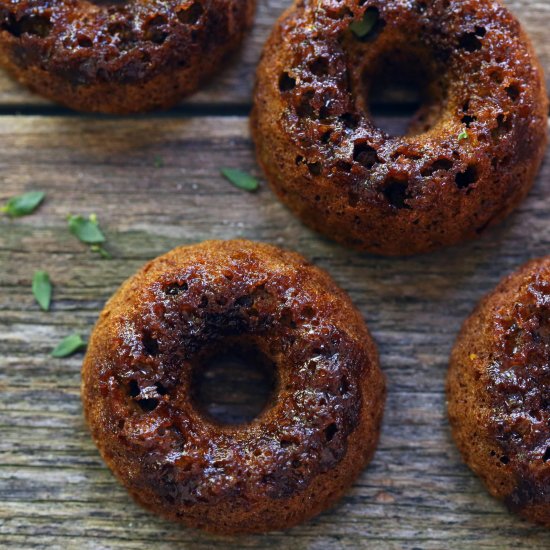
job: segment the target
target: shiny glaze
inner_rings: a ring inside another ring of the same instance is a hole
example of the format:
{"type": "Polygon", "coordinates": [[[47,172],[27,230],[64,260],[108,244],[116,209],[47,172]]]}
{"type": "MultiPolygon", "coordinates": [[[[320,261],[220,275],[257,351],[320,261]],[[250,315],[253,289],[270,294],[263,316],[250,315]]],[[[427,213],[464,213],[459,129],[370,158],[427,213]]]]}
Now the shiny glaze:
{"type": "Polygon", "coordinates": [[[533,168],[538,166],[546,137],[546,103],[542,73],[517,21],[499,3],[487,0],[369,0],[362,2],[327,0],[307,0],[299,2],[282,17],[267,46],[259,70],[254,122],[260,160],[275,190],[309,225],[347,245],[387,254],[407,254],[428,250],[475,235],[500,218],[531,182],[533,168]],[[425,69],[427,80],[422,82],[426,102],[404,136],[390,136],[375,125],[369,114],[369,92],[384,56],[400,60],[403,70],[411,65],[425,69]],[[361,40],[349,28],[368,12],[377,18],[371,32],[361,40]]]}
{"type": "MultiPolygon", "coordinates": [[[[325,274],[296,256],[272,247],[237,240],[178,249],[154,261],[124,285],[107,305],[93,334],[83,371],[83,398],[90,428],[107,462],[139,501],[176,520],[197,516],[192,524],[216,528],[195,506],[227,506],[250,513],[251,507],[275,501],[285,502],[302,493],[324,473],[334,471],[347,455],[358,456],[348,472],[334,473],[332,495],[342,492],[373,450],[371,442],[367,451],[348,447],[351,435],[365,427],[365,417],[377,432],[384,392],[374,348],[363,322],[346,297],[325,274]],[[237,347],[255,349],[274,364],[278,379],[276,392],[270,405],[253,422],[239,426],[221,425],[204,415],[193,399],[192,376],[207,356],[237,347]]],[[[296,512],[295,517],[312,515],[308,509],[296,512]]],[[[365,441],[375,440],[376,433],[366,436],[365,441]]]]}
{"type": "Polygon", "coordinates": [[[550,259],[526,274],[518,288],[513,302],[501,305],[494,313],[494,338],[492,360],[488,369],[487,391],[492,400],[493,412],[489,429],[501,449],[500,461],[513,472],[517,480],[516,488],[507,498],[507,502],[512,509],[520,509],[528,505],[550,504],[550,259]]]}
{"type": "Polygon", "coordinates": [[[124,1],[58,0],[54,1],[34,0],[4,0],[0,5],[0,32],[11,36],[11,55],[15,64],[23,67],[35,65],[76,85],[90,84],[97,82],[114,82],[124,84],[144,81],[169,68],[179,69],[191,64],[190,58],[209,55],[211,51],[230,41],[238,30],[234,27],[237,21],[244,19],[243,15],[236,16],[238,11],[245,12],[247,2],[236,8],[231,0],[202,0],[198,1],[166,0],[152,2],[148,0],[124,1]]]}

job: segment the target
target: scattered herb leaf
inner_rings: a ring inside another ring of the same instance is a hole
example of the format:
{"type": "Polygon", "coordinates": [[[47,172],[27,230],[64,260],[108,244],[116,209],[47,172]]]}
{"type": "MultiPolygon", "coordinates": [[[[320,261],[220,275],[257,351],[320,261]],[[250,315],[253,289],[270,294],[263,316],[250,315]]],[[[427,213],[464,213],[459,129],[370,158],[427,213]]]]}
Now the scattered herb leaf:
{"type": "Polygon", "coordinates": [[[372,10],[368,9],[361,20],[352,22],[349,27],[350,29],[357,38],[365,38],[374,28],[378,20],[379,15],[377,10],[372,10]]]}
{"type": "Polygon", "coordinates": [[[52,292],[52,286],[50,278],[47,272],[39,270],[34,273],[32,284],[33,295],[43,311],[49,311],[52,292]]]}
{"type": "Polygon", "coordinates": [[[164,159],[160,156],[156,156],[154,160],[154,167],[156,168],[160,168],[164,166],[164,159]]]}
{"type": "Polygon", "coordinates": [[[458,135],[458,139],[459,141],[463,140],[468,139],[469,136],[466,130],[464,130],[458,135]]]}
{"type": "Polygon", "coordinates": [[[86,343],[82,339],[80,335],[76,334],[72,334],[63,339],[54,349],[51,353],[51,356],[57,358],[63,358],[68,357],[82,350],[86,347],[86,343]]]}
{"type": "Polygon", "coordinates": [[[87,219],[79,215],[70,215],[68,218],[69,231],[78,238],[82,242],[91,245],[90,248],[92,252],[99,253],[103,258],[110,259],[111,255],[103,248],[102,244],[106,240],[104,235],[99,226],[96,214],[91,214],[87,219]]]}
{"type": "Polygon", "coordinates": [[[252,192],[256,191],[259,187],[258,181],[255,178],[244,172],[236,169],[225,168],[221,170],[221,174],[236,187],[247,191],[252,192]]]}
{"type": "Polygon", "coordinates": [[[12,217],[19,217],[28,215],[33,213],[43,200],[45,196],[45,193],[41,191],[34,191],[13,197],[7,201],[7,202],[0,210],[1,211],[12,217]]]}
{"type": "Polygon", "coordinates": [[[70,232],[78,238],[82,242],[87,244],[96,245],[105,242],[105,237],[99,227],[96,214],[91,214],[87,220],[85,217],[78,215],[75,216],[71,215],[68,218],[68,224],[70,232]]]}
{"type": "Polygon", "coordinates": [[[111,254],[100,245],[99,244],[95,244],[90,246],[90,248],[92,252],[100,254],[101,257],[105,259],[110,259],[112,258],[111,254]]]}

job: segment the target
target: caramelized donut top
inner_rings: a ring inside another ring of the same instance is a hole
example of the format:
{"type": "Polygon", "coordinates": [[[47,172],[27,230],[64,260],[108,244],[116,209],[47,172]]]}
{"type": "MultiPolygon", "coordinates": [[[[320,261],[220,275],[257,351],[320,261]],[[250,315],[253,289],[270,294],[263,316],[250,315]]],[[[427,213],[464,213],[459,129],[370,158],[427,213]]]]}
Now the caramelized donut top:
{"type": "Polygon", "coordinates": [[[357,425],[363,403],[361,381],[375,366],[368,359],[373,346],[363,323],[349,301],[326,274],[305,263],[300,257],[268,246],[237,241],[177,249],[149,264],[123,287],[108,304],[95,331],[87,360],[88,414],[94,415],[95,433],[112,452],[133,472],[133,484],[149,488],[178,503],[213,502],[231,495],[245,497],[249,501],[266,494],[273,498],[282,498],[308,485],[315,476],[335,466],[346,452],[347,439],[357,425]],[[263,413],[251,423],[238,426],[221,425],[206,417],[193,402],[192,376],[205,357],[231,346],[251,347],[274,364],[278,376],[276,396],[263,413]]]}
{"type": "Polygon", "coordinates": [[[517,275],[505,281],[504,286],[513,285],[508,291],[511,299],[498,302],[492,313],[493,344],[486,359],[489,365],[487,372],[487,390],[493,409],[489,430],[504,452],[499,460],[517,473],[518,487],[508,499],[509,506],[520,508],[527,504],[548,503],[550,492],[550,258],[530,263],[517,275]]]}
{"type": "Polygon", "coordinates": [[[0,5],[0,30],[23,42],[18,63],[24,65],[37,65],[76,84],[86,84],[97,80],[130,83],[151,77],[167,67],[181,67],[187,65],[191,56],[208,55],[209,50],[226,42],[236,30],[235,26],[241,18],[236,17],[237,10],[248,10],[246,3],[233,0],[92,0],[11,0],[0,5]]]}
{"type": "Polygon", "coordinates": [[[498,2],[491,0],[367,0],[361,1],[305,0],[297,3],[282,20],[278,31],[277,60],[278,80],[271,85],[282,102],[282,111],[276,115],[287,136],[297,147],[296,165],[307,167],[312,178],[326,178],[349,193],[349,206],[356,207],[358,203],[378,205],[391,213],[431,209],[434,201],[452,205],[457,211],[463,208],[461,197],[471,192],[478,181],[527,157],[546,115],[545,106],[541,104],[542,75],[528,42],[515,18],[498,2]],[[392,63],[400,71],[407,71],[420,78],[426,101],[405,136],[391,136],[376,126],[369,115],[369,93],[381,69],[392,70],[392,63]]]}

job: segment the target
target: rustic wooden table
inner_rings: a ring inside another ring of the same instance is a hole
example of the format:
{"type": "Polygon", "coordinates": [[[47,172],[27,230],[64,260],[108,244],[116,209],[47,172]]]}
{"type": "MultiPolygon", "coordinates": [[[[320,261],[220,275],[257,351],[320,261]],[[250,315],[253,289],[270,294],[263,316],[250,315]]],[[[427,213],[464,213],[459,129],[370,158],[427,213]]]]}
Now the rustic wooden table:
{"type": "MultiPolygon", "coordinates": [[[[220,167],[238,167],[258,175],[247,124],[255,64],[272,23],[290,0],[260,0],[255,27],[240,55],[213,84],[172,112],[135,118],[84,117],[62,109],[26,92],[4,75],[0,74],[0,202],[25,190],[43,189],[48,198],[36,214],[13,221],[0,216],[0,546],[4,548],[323,548],[550,548],[550,533],[519,520],[488,496],[480,483],[462,463],[451,440],[446,417],[444,383],[449,352],[459,326],[480,296],[524,260],[549,253],[550,165],[545,167],[528,199],[510,219],[475,242],[427,256],[408,259],[385,259],[348,251],[305,229],[274,197],[265,184],[253,195],[234,188],[219,176],[220,167]],[[138,508],[106,469],[89,437],[83,421],[79,393],[81,355],[59,361],[48,357],[52,346],[74,330],[88,335],[107,297],[145,261],[183,243],[233,236],[270,241],[299,251],[330,272],[360,308],[378,342],[389,391],[382,437],[374,461],[336,508],[288,532],[232,539],[211,536],[164,522],[138,508]],[[103,262],[67,232],[66,215],[94,213],[98,213],[113,259],[103,262]],[[40,312],[29,289],[34,270],[47,269],[55,283],[53,307],[50,313],[40,312]]],[[[507,0],[531,35],[550,76],[549,0],[507,0]]],[[[389,118],[387,124],[399,123],[399,117],[389,118]]]]}

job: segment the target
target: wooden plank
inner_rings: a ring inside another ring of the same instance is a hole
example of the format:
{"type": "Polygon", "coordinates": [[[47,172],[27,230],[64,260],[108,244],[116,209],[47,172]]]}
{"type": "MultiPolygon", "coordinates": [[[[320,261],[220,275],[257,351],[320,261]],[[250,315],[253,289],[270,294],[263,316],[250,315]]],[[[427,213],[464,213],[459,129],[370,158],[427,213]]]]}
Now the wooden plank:
{"type": "MultiPolygon", "coordinates": [[[[216,104],[239,105],[249,105],[256,66],[263,45],[275,20],[283,10],[291,4],[291,0],[258,0],[258,8],[254,26],[240,52],[232,59],[227,68],[201,91],[186,101],[186,105],[211,105],[216,104]]],[[[550,3],[545,0],[504,0],[504,2],[518,17],[531,37],[545,69],[550,89],[550,44],[547,39],[550,16],[550,3]]],[[[51,104],[40,97],[32,94],[17,84],[4,73],[0,71],[0,107],[9,108],[22,108],[26,106],[43,107],[51,104]]]]}
{"type": "Polygon", "coordinates": [[[448,433],[443,389],[449,351],[461,323],[481,295],[494,286],[501,276],[530,258],[548,253],[550,242],[548,222],[550,167],[547,163],[532,193],[515,215],[477,241],[433,254],[409,259],[383,259],[346,250],[306,230],[275,198],[264,184],[256,195],[237,190],[219,176],[220,167],[238,167],[257,174],[245,117],[180,118],[95,119],[72,117],[0,117],[0,201],[29,189],[45,189],[48,200],[34,215],[12,221],[0,216],[0,545],[4,548],[168,548],[318,548],[325,549],[388,548],[549,548],[550,534],[513,517],[491,498],[462,463],[448,433]],[[145,261],[178,245],[208,238],[245,237],[273,242],[299,251],[330,272],[347,291],[367,319],[380,348],[383,368],[388,377],[389,393],[381,442],[374,461],[336,509],[288,532],[234,539],[209,536],[164,522],[138,508],[105,468],[87,433],[82,418],[79,391],[81,356],[56,361],[47,355],[54,344],[74,330],[88,335],[106,298],[145,261]],[[66,231],[66,215],[98,213],[113,260],[100,260],[66,231]],[[31,274],[38,268],[49,270],[56,287],[51,313],[40,312],[30,293],[31,274]]]}

